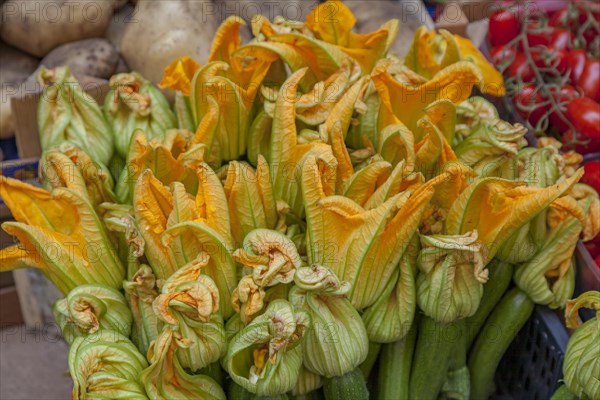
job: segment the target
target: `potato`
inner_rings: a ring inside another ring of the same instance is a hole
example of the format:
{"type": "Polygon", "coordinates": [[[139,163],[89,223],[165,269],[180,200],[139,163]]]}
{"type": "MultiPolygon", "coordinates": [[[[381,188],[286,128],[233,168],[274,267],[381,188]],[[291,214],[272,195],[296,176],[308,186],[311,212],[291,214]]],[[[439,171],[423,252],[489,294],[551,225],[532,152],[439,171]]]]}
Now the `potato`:
{"type": "Polygon", "coordinates": [[[1,42],[0,43],[0,54],[2,54],[2,63],[0,63],[0,139],[5,139],[14,135],[14,128],[12,120],[12,115],[10,103],[10,98],[15,95],[21,92],[21,83],[34,72],[38,65],[39,60],[1,42]]]}
{"type": "Polygon", "coordinates": [[[119,56],[117,51],[113,45],[107,40],[102,38],[96,38],[67,43],[60,46],[51,51],[47,56],[42,59],[41,64],[48,68],[53,68],[64,65],[69,66],[73,74],[78,75],[86,75],[100,78],[109,79],[116,71],[119,60],[119,56]]]}
{"type": "Polygon", "coordinates": [[[186,55],[204,63],[209,53],[212,39],[220,21],[213,11],[215,5],[209,1],[185,0],[180,1],[162,0],[144,0],[138,2],[133,18],[127,25],[121,43],[121,52],[129,67],[139,72],[147,79],[156,84],[160,81],[165,67],[176,58],[186,55]]]}
{"type": "Polygon", "coordinates": [[[2,40],[34,56],[41,57],[57,46],[69,42],[84,39],[103,36],[110,20],[116,3],[112,1],[80,0],[76,1],[62,0],[47,1],[29,0],[10,0],[3,3],[1,8],[3,24],[0,28],[0,36],[2,40]]]}

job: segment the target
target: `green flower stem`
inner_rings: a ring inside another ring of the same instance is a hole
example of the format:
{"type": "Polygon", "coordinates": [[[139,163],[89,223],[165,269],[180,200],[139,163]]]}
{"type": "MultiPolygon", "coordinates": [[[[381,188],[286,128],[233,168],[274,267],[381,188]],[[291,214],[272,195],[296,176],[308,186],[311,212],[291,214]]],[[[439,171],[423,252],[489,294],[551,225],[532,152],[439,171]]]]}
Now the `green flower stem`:
{"type": "Polygon", "coordinates": [[[506,291],[511,281],[514,268],[512,264],[506,263],[495,259],[490,262],[487,267],[490,273],[488,282],[484,285],[482,298],[479,307],[473,316],[467,318],[466,322],[467,350],[471,347],[477,335],[480,331],[485,321],[496,305],[500,300],[506,291]]]}
{"type": "Polygon", "coordinates": [[[382,399],[387,399],[406,400],[410,399],[409,394],[410,375],[417,334],[416,326],[413,324],[412,328],[404,338],[394,343],[384,344],[382,348],[379,366],[378,384],[378,397],[382,399]]]}
{"type": "Polygon", "coordinates": [[[372,369],[376,362],[381,350],[382,344],[380,343],[370,342],[367,357],[363,363],[359,365],[359,368],[363,374],[364,377],[367,381],[371,373],[372,369]]]}
{"type": "Polygon", "coordinates": [[[359,367],[353,370],[340,377],[336,376],[325,380],[323,388],[325,397],[326,400],[351,399],[354,400],[369,400],[369,395],[363,375],[359,367]]]}
{"type": "Polygon", "coordinates": [[[513,340],[533,312],[534,303],[526,293],[517,288],[513,288],[506,293],[487,320],[470,353],[468,364],[471,375],[471,399],[484,399],[489,397],[493,390],[493,379],[499,362],[513,340]]]}

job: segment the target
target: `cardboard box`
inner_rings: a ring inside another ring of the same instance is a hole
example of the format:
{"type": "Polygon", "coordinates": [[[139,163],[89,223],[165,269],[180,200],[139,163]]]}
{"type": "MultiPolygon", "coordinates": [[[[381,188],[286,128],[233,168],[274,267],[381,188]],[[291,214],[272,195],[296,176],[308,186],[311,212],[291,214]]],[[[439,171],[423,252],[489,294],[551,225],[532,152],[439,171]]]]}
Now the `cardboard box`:
{"type": "MultiPolygon", "coordinates": [[[[39,130],[37,124],[37,114],[38,104],[42,96],[42,91],[38,86],[29,92],[21,96],[11,98],[11,106],[15,127],[15,136],[19,157],[22,159],[34,157],[38,159],[41,155],[41,147],[39,137],[39,130]]],[[[104,98],[109,89],[107,80],[86,76],[76,76],[82,88],[100,104],[104,101],[104,98]]]]}
{"type": "Polygon", "coordinates": [[[458,0],[465,15],[470,22],[478,21],[482,19],[487,18],[491,15],[492,12],[498,8],[498,6],[496,2],[492,0],[458,0]]]}
{"type": "Polygon", "coordinates": [[[462,9],[462,5],[458,2],[448,2],[443,8],[436,20],[435,25],[436,29],[444,29],[452,33],[466,37],[466,29],[469,21],[462,9]]]}

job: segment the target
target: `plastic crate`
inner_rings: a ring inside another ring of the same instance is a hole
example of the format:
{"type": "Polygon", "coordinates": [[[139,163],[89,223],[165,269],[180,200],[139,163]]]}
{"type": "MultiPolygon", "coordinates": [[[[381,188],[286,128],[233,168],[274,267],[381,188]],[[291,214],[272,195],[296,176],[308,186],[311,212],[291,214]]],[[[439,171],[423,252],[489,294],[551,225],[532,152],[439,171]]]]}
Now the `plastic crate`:
{"type": "Polygon", "coordinates": [[[501,361],[495,378],[497,390],[492,399],[504,400],[513,399],[544,400],[549,399],[560,384],[559,380],[562,378],[562,367],[569,336],[565,327],[556,312],[541,306],[536,306],[530,319],[518,334],[501,361]]]}

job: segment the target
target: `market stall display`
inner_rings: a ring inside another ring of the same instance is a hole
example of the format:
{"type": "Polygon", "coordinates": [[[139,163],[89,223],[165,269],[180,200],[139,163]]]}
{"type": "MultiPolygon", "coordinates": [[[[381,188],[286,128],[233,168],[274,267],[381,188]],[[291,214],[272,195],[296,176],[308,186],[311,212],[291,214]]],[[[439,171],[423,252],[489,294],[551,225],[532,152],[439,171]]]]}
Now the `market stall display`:
{"type": "MultiPolygon", "coordinates": [[[[580,241],[594,243],[600,230],[600,201],[593,161],[581,169],[583,157],[553,137],[543,137],[530,145],[527,125],[503,120],[491,99],[513,94],[518,107],[541,93],[528,70],[531,53],[526,45],[513,56],[527,59],[505,78],[470,40],[444,30],[418,29],[404,59],[388,54],[399,29],[399,20],[390,20],[371,33],[354,33],[356,18],[343,2],[329,1],[316,6],[303,22],[258,16],[251,20],[252,40],[242,40],[245,21],[236,15],[225,19],[215,33],[207,61],[188,56],[175,58],[165,69],[158,87],[138,72],[113,74],[106,99],[99,103],[86,94],[69,67],[40,68],[35,77],[45,89],[36,114],[41,144],[40,175],[43,189],[0,175],[0,195],[17,221],[1,225],[19,243],[0,251],[1,271],[35,266],[65,295],[53,307],[54,318],[69,345],[69,371],[74,383],[73,398],[206,399],[270,398],[381,399],[487,398],[494,394],[497,369],[511,344],[539,305],[554,310],[566,308],[567,326],[574,327],[578,308],[597,304],[594,292],[573,300],[576,283],[575,251],[580,241]]],[[[565,354],[565,385],[556,396],[600,397],[594,354],[579,357],[598,335],[597,319],[586,322],[574,335],[565,354]]],[[[565,93],[558,109],[519,108],[536,131],[551,125],[552,112],[564,113],[591,94],[582,88],[565,93]]],[[[501,10],[490,16],[491,42],[501,46],[526,36],[511,10],[501,10]]],[[[573,131],[591,137],[595,124],[568,119],[573,131]]],[[[559,71],[554,61],[535,68],[559,71]]],[[[569,25],[570,14],[553,22],[569,25]]]]}

